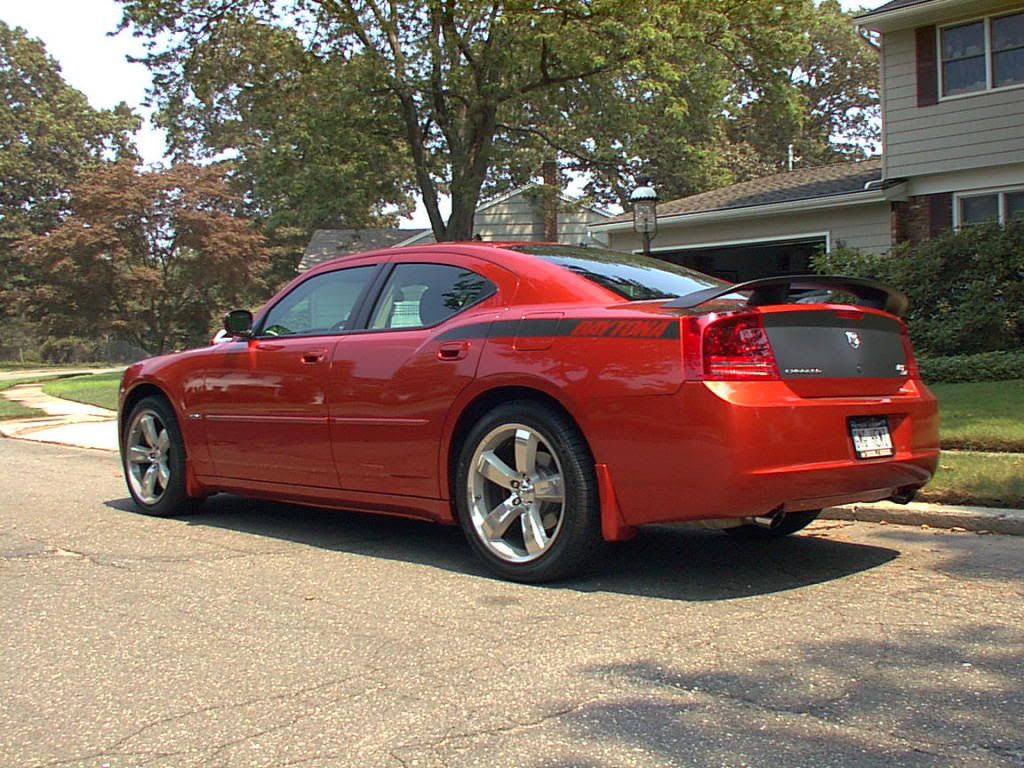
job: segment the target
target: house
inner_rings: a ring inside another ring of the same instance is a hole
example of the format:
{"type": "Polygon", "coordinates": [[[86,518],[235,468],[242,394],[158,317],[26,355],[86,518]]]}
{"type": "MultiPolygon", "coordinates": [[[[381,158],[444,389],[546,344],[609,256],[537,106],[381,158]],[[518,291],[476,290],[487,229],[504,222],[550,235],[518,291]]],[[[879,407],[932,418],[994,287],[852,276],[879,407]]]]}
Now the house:
{"type": "MultiPolygon", "coordinates": [[[[800,169],[660,204],[653,255],[736,280],[752,279],[768,274],[804,272],[814,250],[849,246],[884,255],[899,243],[918,243],[948,229],[985,221],[1006,221],[1024,210],[1024,2],[1001,0],[894,0],[857,17],[858,26],[879,33],[881,49],[882,157],[818,168],[800,169]]],[[[592,229],[608,236],[615,250],[639,252],[640,240],[627,213],[592,229]]]]}
{"type": "MultiPolygon", "coordinates": [[[[478,207],[474,216],[474,235],[485,241],[543,241],[549,239],[545,235],[545,186],[532,184],[514,190],[478,207]]],[[[299,270],[303,271],[330,258],[375,248],[392,247],[435,242],[431,229],[397,229],[331,230],[323,229],[315,231],[299,264],[299,270]]],[[[607,245],[607,236],[589,233],[589,227],[607,220],[611,215],[598,207],[589,205],[563,194],[557,196],[556,218],[553,223],[557,242],[576,245],[607,245]]]]}
{"type": "MultiPolygon", "coordinates": [[[[545,185],[531,184],[513,190],[478,207],[474,215],[474,236],[485,241],[544,241],[553,239],[545,236],[545,185]]],[[[557,197],[557,207],[555,229],[557,242],[574,245],[607,245],[607,236],[591,232],[590,228],[609,219],[611,214],[597,206],[586,204],[560,192],[557,197]]],[[[427,229],[421,235],[409,239],[402,244],[434,242],[433,232],[427,229]]]]}
{"type": "Polygon", "coordinates": [[[308,269],[330,259],[353,253],[380,248],[393,247],[411,238],[417,237],[430,230],[420,229],[378,228],[366,229],[321,229],[315,230],[298,266],[300,272],[308,269]]]}

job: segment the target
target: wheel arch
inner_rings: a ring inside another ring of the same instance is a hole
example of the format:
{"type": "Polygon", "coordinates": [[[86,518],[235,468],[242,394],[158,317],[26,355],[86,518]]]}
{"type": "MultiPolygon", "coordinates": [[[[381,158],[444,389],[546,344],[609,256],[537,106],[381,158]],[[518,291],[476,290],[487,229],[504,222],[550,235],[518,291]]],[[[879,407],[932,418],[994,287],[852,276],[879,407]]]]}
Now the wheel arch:
{"type": "Polygon", "coordinates": [[[186,486],[190,495],[198,497],[206,494],[206,490],[197,479],[188,440],[184,438],[185,432],[181,409],[167,390],[151,380],[139,380],[125,393],[121,405],[118,424],[118,440],[121,453],[124,454],[124,445],[126,420],[137,403],[149,396],[160,397],[168,404],[178,422],[178,429],[183,438],[183,449],[185,454],[186,486]]]}
{"type": "Polygon", "coordinates": [[[461,410],[448,433],[446,448],[440,453],[443,464],[440,475],[442,482],[442,497],[454,502],[454,497],[452,493],[453,475],[459,452],[467,435],[477,421],[487,412],[498,405],[515,400],[531,400],[545,405],[559,412],[572,422],[579,431],[593,459],[593,449],[587,436],[585,428],[563,401],[539,388],[522,384],[505,384],[492,387],[476,394],[461,410]]]}
{"type": "Polygon", "coordinates": [[[166,390],[151,381],[143,380],[132,386],[124,395],[121,406],[120,415],[119,431],[123,433],[126,421],[131,411],[139,401],[150,396],[158,396],[165,400],[172,408],[178,417],[179,411],[174,405],[173,400],[166,390]]]}

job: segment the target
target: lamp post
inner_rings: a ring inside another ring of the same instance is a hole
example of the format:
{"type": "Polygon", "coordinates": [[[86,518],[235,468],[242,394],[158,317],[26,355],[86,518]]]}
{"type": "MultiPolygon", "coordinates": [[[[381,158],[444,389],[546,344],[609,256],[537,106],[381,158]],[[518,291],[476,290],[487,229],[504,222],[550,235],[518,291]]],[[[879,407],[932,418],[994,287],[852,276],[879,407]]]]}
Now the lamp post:
{"type": "Polygon", "coordinates": [[[658,197],[650,178],[643,177],[638,180],[639,184],[630,195],[630,199],[633,205],[633,214],[634,230],[642,236],[644,255],[650,257],[651,241],[657,232],[657,207],[658,197]]]}

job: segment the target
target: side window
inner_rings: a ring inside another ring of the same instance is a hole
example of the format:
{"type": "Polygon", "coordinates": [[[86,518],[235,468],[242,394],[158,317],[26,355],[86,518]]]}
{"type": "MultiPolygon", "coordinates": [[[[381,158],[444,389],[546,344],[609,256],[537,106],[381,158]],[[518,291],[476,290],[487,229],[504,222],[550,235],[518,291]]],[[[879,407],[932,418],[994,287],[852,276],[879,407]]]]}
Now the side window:
{"type": "Polygon", "coordinates": [[[474,272],[454,266],[431,264],[398,264],[387,282],[373,313],[369,328],[374,329],[394,329],[427,327],[438,323],[491,294],[495,289],[492,283],[474,272]]]}
{"type": "Polygon", "coordinates": [[[357,301],[377,270],[377,266],[361,266],[317,275],[300,284],[276,304],[269,312],[260,331],[260,336],[283,336],[338,332],[348,328],[357,301]]]}

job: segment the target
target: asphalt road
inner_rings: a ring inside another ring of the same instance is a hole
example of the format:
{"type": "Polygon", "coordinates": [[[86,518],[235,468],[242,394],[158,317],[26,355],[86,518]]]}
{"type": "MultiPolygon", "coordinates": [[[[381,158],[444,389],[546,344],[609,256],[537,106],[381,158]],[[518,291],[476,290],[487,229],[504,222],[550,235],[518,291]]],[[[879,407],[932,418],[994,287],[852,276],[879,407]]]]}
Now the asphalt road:
{"type": "Polygon", "coordinates": [[[835,522],[818,523],[802,536],[768,545],[738,543],[721,534],[660,528],[620,547],[588,577],[553,587],[522,587],[488,578],[474,562],[457,530],[406,521],[217,497],[198,515],[182,520],[149,519],[133,511],[112,454],[0,439],[0,766],[468,766],[550,768],[632,766],[1024,766],[1024,538],[835,522]]]}

